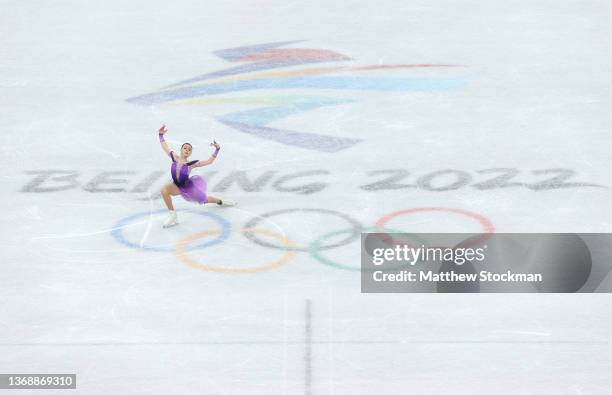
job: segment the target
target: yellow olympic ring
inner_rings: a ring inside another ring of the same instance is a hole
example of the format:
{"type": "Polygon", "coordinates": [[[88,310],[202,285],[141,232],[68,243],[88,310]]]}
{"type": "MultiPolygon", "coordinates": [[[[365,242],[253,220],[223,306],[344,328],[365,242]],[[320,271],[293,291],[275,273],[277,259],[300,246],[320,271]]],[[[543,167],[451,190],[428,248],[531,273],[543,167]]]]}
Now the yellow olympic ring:
{"type": "MultiPolygon", "coordinates": [[[[220,234],[221,230],[208,230],[195,233],[177,242],[175,254],[179,260],[194,268],[211,272],[226,273],[249,273],[269,270],[283,265],[289,262],[298,253],[294,250],[289,250],[279,259],[263,265],[246,268],[232,268],[212,266],[198,262],[187,255],[186,250],[188,246],[196,240],[202,237],[220,234]]],[[[291,241],[287,238],[274,232],[265,229],[251,228],[243,228],[239,230],[243,233],[254,233],[266,235],[276,239],[283,243],[285,247],[295,247],[295,243],[291,241]]]]}

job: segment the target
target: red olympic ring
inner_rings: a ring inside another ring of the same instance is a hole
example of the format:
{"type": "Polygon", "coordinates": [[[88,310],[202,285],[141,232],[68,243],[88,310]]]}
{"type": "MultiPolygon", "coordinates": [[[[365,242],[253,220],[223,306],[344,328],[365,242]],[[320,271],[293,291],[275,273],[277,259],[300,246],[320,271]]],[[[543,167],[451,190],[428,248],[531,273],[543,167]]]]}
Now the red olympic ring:
{"type": "Polygon", "coordinates": [[[449,212],[459,214],[474,219],[481,224],[483,231],[482,230],[483,235],[470,243],[470,245],[477,244],[485,241],[490,238],[492,233],[495,233],[495,227],[489,219],[479,214],[462,209],[441,207],[420,207],[418,208],[404,209],[387,214],[379,219],[376,223],[376,227],[380,230],[381,233],[384,233],[386,224],[393,219],[403,215],[424,212],[449,212]]]}

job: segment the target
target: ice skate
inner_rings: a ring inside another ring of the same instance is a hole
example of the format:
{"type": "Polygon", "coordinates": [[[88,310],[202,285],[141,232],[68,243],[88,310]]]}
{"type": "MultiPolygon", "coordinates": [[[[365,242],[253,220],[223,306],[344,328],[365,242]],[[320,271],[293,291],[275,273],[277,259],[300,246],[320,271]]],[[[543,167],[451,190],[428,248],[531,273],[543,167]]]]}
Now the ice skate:
{"type": "Polygon", "coordinates": [[[229,200],[223,199],[218,202],[220,203],[216,203],[220,206],[229,207],[236,206],[237,204],[236,202],[229,200]]]}
{"type": "Polygon", "coordinates": [[[163,228],[168,228],[174,226],[178,224],[177,217],[177,215],[175,211],[170,211],[168,217],[164,223],[163,226],[163,228]]]}

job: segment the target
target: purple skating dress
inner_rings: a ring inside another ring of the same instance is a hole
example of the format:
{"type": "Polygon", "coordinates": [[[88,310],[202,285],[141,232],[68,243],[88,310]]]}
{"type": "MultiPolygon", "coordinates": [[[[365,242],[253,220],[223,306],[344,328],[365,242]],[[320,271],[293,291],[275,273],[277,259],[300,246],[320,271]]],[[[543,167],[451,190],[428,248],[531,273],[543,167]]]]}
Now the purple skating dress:
{"type": "Polygon", "coordinates": [[[171,150],[170,155],[172,160],[171,171],[172,178],[174,183],[179,189],[183,198],[188,201],[203,204],[207,203],[207,196],[206,192],[207,188],[206,181],[201,177],[196,175],[196,176],[189,177],[189,166],[190,166],[198,162],[198,160],[191,161],[186,163],[178,163],[175,158],[173,153],[171,150]],[[177,173],[177,167],[179,167],[178,174],[177,173]]]}

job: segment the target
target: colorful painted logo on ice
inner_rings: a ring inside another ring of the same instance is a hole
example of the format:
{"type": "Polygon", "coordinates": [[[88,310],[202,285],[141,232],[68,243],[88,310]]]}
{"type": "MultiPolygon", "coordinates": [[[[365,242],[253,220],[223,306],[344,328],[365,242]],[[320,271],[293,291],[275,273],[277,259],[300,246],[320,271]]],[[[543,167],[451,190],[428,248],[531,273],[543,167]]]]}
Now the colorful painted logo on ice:
{"type": "Polygon", "coordinates": [[[388,75],[390,70],[424,68],[450,68],[463,66],[447,64],[338,65],[325,66],[313,64],[353,61],[349,56],[327,50],[299,48],[281,48],[301,41],[285,41],[219,50],[213,53],[227,61],[239,63],[239,65],[187,79],[163,88],[159,91],[127,99],[128,102],[144,106],[166,103],[209,104],[233,103],[257,106],[252,109],[225,114],[217,117],[218,121],[241,132],[287,145],[325,152],[335,152],[348,148],[361,141],[361,139],[341,137],[316,133],[280,129],[267,126],[272,122],[300,112],[355,101],[349,98],[306,94],[311,91],[322,90],[402,92],[407,91],[436,91],[457,88],[466,84],[469,77],[465,75],[426,77],[400,77],[388,75]],[[268,90],[304,90],[304,95],[270,95],[268,90]],[[258,91],[267,91],[265,96],[244,95],[236,96],[233,92],[258,91]],[[379,75],[386,71],[386,75],[379,75]]]}

